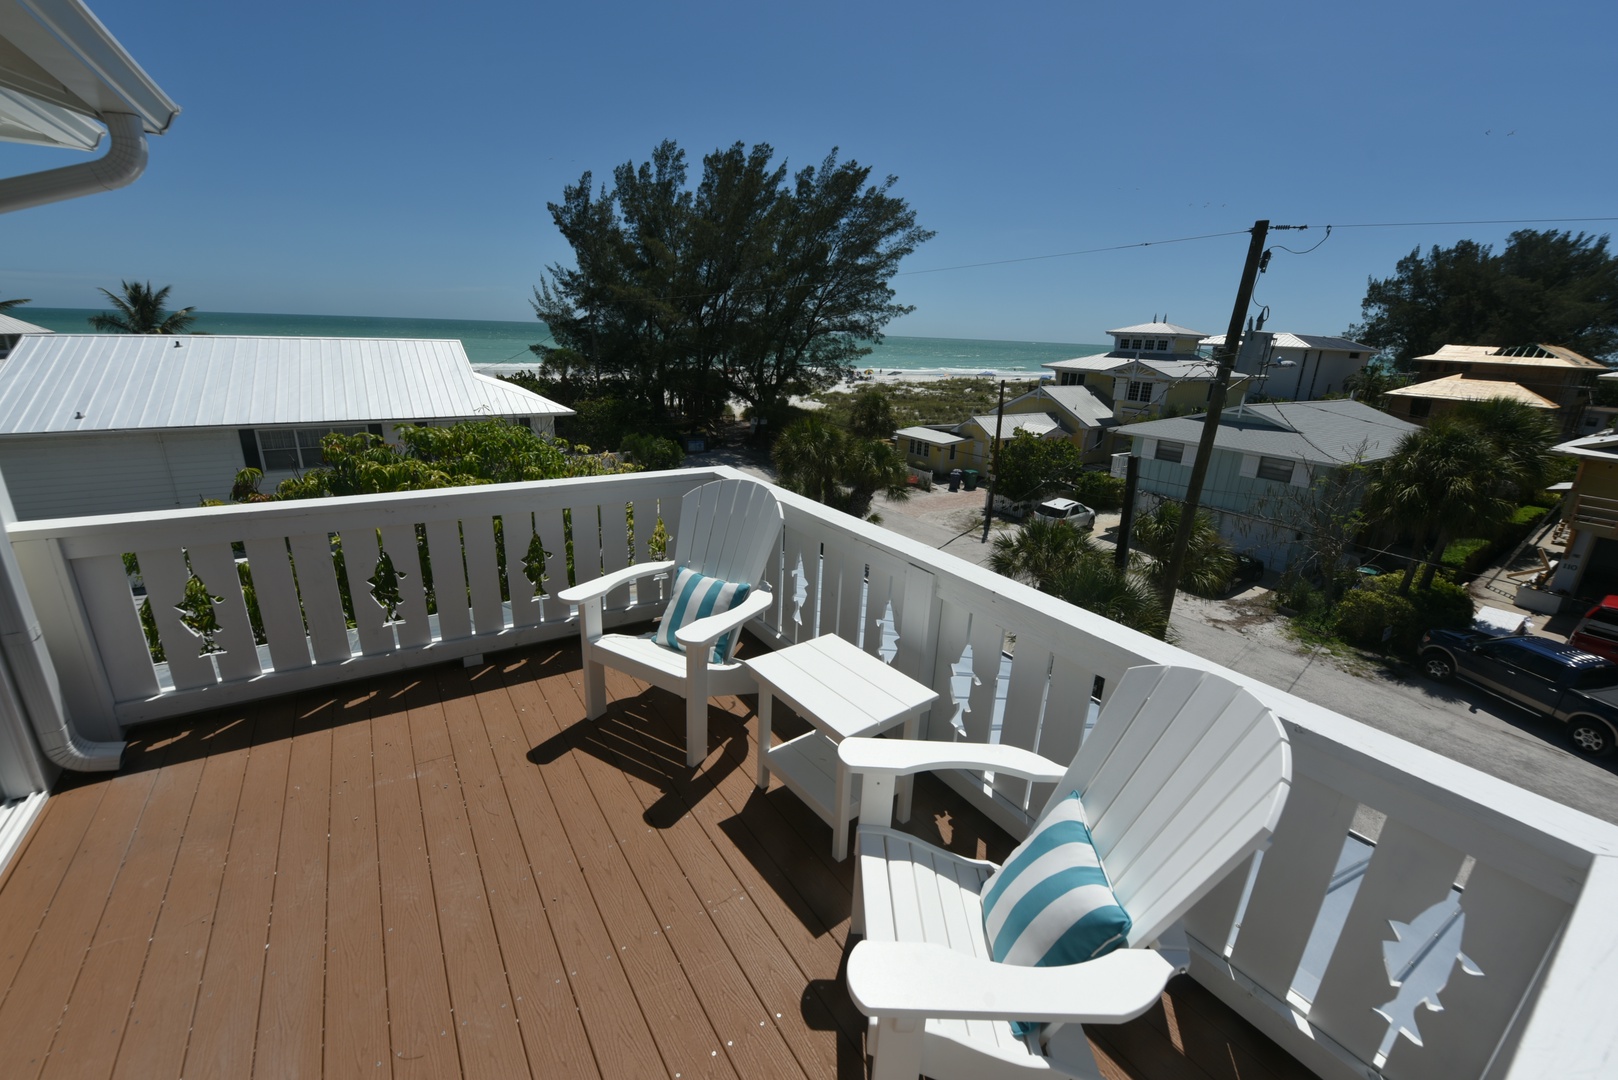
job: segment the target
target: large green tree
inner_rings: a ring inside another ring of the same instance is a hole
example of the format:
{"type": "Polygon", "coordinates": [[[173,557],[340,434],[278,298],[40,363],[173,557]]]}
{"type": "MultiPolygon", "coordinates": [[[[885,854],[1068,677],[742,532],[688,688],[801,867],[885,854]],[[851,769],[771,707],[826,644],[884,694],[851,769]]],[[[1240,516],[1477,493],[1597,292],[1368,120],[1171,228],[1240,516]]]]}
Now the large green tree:
{"type": "Polygon", "coordinates": [[[1056,491],[1070,490],[1078,484],[1084,465],[1082,451],[1066,438],[1046,439],[1027,431],[1019,431],[1014,437],[1002,444],[997,469],[995,492],[1014,503],[1037,499],[1056,491]]]}
{"type": "Polygon", "coordinates": [[[1496,254],[1491,246],[1464,239],[1450,248],[1432,247],[1424,256],[1418,247],[1398,262],[1392,277],[1370,280],[1362,306],[1362,322],[1345,332],[1351,337],[1391,352],[1398,364],[1432,352],[1446,343],[1512,346],[1539,343],[1562,345],[1596,359],[1618,359],[1618,260],[1608,250],[1609,237],[1553,230],[1523,230],[1511,234],[1504,250],[1496,254]]]}
{"type": "Polygon", "coordinates": [[[1169,630],[1166,612],[1151,580],[1136,569],[1117,567],[1112,552],[1102,549],[1092,538],[1065,524],[1035,519],[1013,533],[996,536],[988,565],[997,573],[1023,581],[1047,593],[1152,636],[1164,638],[1169,630]]]}
{"type": "Polygon", "coordinates": [[[121,295],[105,289],[100,290],[112,306],[112,310],[91,316],[88,322],[94,329],[105,332],[125,334],[150,334],[173,335],[187,332],[196,318],[192,306],[170,312],[166,308],[171,285],[154,290],[150,282],[121,281],[121,295]]]}
{"type": "Polygon", "coordinates": [[[832,155],[790,176],[768,145],[734,145],[705,156],[697,186],[691,189],[684,150],[665,140],[644,164],[626,163],[615,168],[611,184],[597,188],[589,171],[548,209],[574,254],[573,265],[552,264],[536,288],[532,305],[555,342],[535,347],[547,377],[597,393],[607,386],[672,413],[705,420],[717,415],[731,396],[743,400],[764,416],[779,415],[789,397],[828,385],[845,374],[894,317],[906,313],[889,284],[902,259],[929,237],[903,199],[892,194],[895,178],[872,184],[870,168],[832,155]]]}

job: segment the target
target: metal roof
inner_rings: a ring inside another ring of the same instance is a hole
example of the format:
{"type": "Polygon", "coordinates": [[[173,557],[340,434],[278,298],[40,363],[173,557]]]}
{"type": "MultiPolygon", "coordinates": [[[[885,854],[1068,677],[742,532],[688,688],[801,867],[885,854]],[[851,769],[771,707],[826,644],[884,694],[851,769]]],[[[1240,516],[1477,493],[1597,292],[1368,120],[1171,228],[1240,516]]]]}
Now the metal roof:
{"type": "Polygon", "coordinates": [[[965,437],[949,432],[921,426],[914,426],[898,430],[895,435],[901,438],[912,439],[935,445],[945,446],[952,445],[968,441],[965,437]]]}
{"type": "Polygon", "coordinates": [[[1030,398],[1042,398],[1052,402],[1065,412],[1080,426],[1091,428],[1109,426],[1116,423],[1113,410],[1088,389],[1081,386],[1042,385],[1031,392],[1013,400],[1012,404],[1030,398]]]}
{"type": "Polygon", "coordinates": [[[568,416],[573,411],[509,383],[474,373],[459,340],[57,334],[24,337],[0,369],[0,435],[77,431],[100,431],[455,419],[497,416],[568,416]]]}
{"type": "Polygon", "coordinates": [[[1200,338],[1204,336],[1203,332],[1166,322],[1155,321],[1104,331],[1110,335],[1135,334],[1147,335],[1189,336],[1200,338]]]}
{"type": "Polygon", "coordinates": [[[1559,408],[1556,403],[1514,382],[1468,378],[1460,373],[1418,383],[1386,392],[1388,396],[1395,396],[1441,400],[1480,401],[1503,398],[1519,401],[1529,406],[1547,409],[1559,408]]]}
{"type": "Polygon", "coordinates": [[[1553,447],[1553,451],[1579,457],[1610,461],[1618,457],[1618,433],[1608,431],[1566,442],[1553,447]]]}
{"type": "MultiPolygon", "coordinates": [[[[1228,409],[1222,414],[1215,440],[1216,449],[1331,465],[1343,464],[1359,455],[1364,462],[1391,456],[1401,438],[1420,429],[1354,400],[1323,401],[1271,403],[1228,409]]],[[[1200,439],[1204,421],[1201,414],[1132,424],[1117,430],[1123,435],[1195,443],[1200,439]]]]}
{"type": "Polygon", "coordinates": [[[1132,361],[1133,357],[1118,356],[1114,352],[1042,363],[1042,367],[1060,371],[1084,371],[1107,372],[1132,361]]]}
{"type": "MultiPolygon", "coordinates": [[[[1000,428],[1002,441],[1012,438],[1018,431],[1028,431],[1033,434],[1042,436],[1061,429],[1061,424],[1055,415],[1044,413],[1006,413],[1000,428]]],[[[969,418],[992,437],[996,429],[996,413],[980,416],[974,416],[969,418]]]]}
{"type": "MultiPolygon", "coordinates": [[[[1371,353],[1376,351],[1373,347],[1342,337],[1333,336],[1303,335],[1286,332],[1277,332],[1273,334],[1272,346],[1279,348],[1291,348],[1371,353]]],[[[1225,343],[1226,334],[1218,334],[1201,339],[1200,345],[1217,346],[1225,343]]]]}
{"type": "Polygon", "coordinates": [[[20,320],[0,312],[0,335],[41,334],[54,334],[52,330],[20,320]]]}
{"type": "Polygon", "coordinates": [[[179,110],[80,0],[0,0],[0,140],[93,150],[99,143],[103,130],[91,121],[112,112],[137,115],[147,133],[164,133],[179,110]]]}

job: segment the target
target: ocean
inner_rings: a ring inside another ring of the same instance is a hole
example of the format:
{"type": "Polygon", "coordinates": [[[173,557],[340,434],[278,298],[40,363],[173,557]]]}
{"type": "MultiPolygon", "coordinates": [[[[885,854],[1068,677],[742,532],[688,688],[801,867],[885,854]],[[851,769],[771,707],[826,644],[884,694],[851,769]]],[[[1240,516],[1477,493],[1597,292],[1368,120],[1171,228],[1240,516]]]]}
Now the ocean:
{"type": "MultiPolygon", "coordinates": [[[[524,322],[209,312],[200,312],[192,329],[226,335],[459,339],[476,368],[494,373],[508,373],[534,367],[535,359],[528,346],[547,341],[546,327],[536,320],[524,322]]],[[[1044,362],[1104,352],[1111,346],[1092,344],[888,336],[859,366],[875,370],[948,374],[1013,373],[1038,374],[1044,362]]],[[[86,333],[93,309],[64,309],[28,306],[11,310],[10,315],[58,332],[86,333]]]]}

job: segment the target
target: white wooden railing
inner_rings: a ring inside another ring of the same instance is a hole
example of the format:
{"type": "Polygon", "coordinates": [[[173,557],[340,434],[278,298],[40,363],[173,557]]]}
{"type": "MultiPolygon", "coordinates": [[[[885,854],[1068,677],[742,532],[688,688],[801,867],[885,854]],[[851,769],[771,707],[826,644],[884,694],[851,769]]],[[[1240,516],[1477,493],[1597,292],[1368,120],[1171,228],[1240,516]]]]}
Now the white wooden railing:
{"type": "MultiPolygon", "coordinates": [[[[786,520],[782,561],[771,582],[778,601],[755,631],[770,646],[836,632],[941,692],[928,720],[929,737],[1014,743],[1064,761],[1081,741],[1090,700],[1137,663],[1175,663],[1210,668],[1250,687],[1282,717],[1293,742],[1295,783],[1271,848],[1203,901],[1186,919],[1196,978],[1322,1077],[1591,1077],[1618,1074],[1618,1033],[1608,1001],[1618,964],[1618,829],[897,535],[779,491],[786,520]],[[1374,846],[1349,834],[1364,809],[1383,819],[1374,846]],[[1402,989],[1391,980],[1384,953],[1393,955],[1402,989]],[[1436,1012],[1409,1000],[1422,995],[1443,1006],[1436,1012]],[[1422,967],[1425,986],[1403,968],[1422,967]]],[[[644,559],[656,517],[673,533],[680,494],[724,469],[19,524],[11,533],[76,725],[97,739],[138,721],[572,633],[568,612],[547,596],[565,580],[567,544],[582,575],[644,559]],[[135,553],[169,663],[152,663],[122,556],[135,553]],[[201,640],[176,611],[192,574],[206,586],[219,628],[201,640]],[[370,597],[380,541],[402,577],[393,614],[370,597]],[[266,641],[255,643],[236,566],[249,567],[266,641]],[[535,591],[522,569],[535,534],[547,551],[545,588],[535,591]],[[348,627],[329,541],[340,537],[355,625],[348,627]],[[429,615],[417,551],[426,551],[435,580],[436,611],[429,615]],[[497,559],[494,520],[500,519],[506,574],[497,559]]],[[[1043,795],[1010,778],[957,775],[947,779],[1015,835],[1043,795]]],[[[626,594],[608,607],[619,622],[656,615],[659,598],[626,594]]]]}

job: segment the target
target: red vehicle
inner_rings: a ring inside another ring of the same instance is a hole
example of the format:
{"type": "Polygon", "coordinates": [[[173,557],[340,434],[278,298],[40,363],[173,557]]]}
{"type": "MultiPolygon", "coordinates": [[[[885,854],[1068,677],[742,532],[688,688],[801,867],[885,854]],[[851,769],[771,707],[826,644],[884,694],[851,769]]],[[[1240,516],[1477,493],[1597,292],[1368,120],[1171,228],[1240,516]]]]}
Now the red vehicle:
{"type": "Polygon", "coordinates": [[[1618,595],[1609,595],[1589,611],[1575,629],[1569,640],[1569,644],[1612,661],[1618,662],[1618,595]]]}

